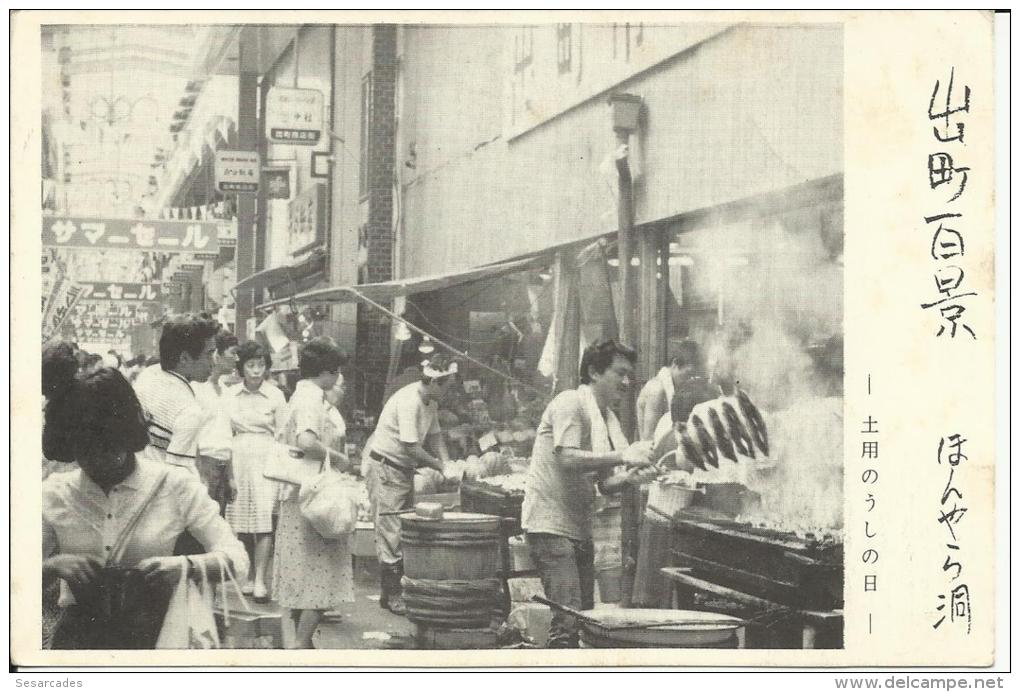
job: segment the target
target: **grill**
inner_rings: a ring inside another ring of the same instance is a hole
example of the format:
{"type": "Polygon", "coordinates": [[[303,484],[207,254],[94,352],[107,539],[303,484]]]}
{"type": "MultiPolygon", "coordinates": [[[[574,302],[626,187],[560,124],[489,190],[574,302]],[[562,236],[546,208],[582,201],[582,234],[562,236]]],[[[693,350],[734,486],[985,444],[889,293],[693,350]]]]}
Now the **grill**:
{"type": "Polygon", "coordinates": [[[799,610],[826,611],[840,610],[843,605],[843,547],[840,541],[798,536],[790,532],[760,528],[705,511],[695,509],[682,512],[674,522],[673,552],[678,566],[690,568],[696,577],[753,596],[799,610]]]}

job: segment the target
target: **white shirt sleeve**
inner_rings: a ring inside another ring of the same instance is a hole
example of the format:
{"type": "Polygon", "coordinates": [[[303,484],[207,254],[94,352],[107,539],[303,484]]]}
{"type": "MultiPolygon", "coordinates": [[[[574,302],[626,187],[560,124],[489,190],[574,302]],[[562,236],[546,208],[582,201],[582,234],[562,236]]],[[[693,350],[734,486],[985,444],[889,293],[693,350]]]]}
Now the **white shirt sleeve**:
{"type": "Polygon", "coordinates": [[[174,423],[174,427],[170,442],[167,449],[168,461],[172,463],[194,461],[199,449],[198,441],[201,433],[206,424],[211,420],[212,414],[205,410],[197,401],[180,412],[174,423]]]}
{"type": "Polygon", "coordinates": [[[209,552],[222,552],[236,579],[244,578],[248,570],[248,557],[243,545],[236,537],[227,521],[219,513],[219,508],[197,476],[172,471],[168,480],[174,483],[180,511],[187,529],[205,548],[209,552]]]}

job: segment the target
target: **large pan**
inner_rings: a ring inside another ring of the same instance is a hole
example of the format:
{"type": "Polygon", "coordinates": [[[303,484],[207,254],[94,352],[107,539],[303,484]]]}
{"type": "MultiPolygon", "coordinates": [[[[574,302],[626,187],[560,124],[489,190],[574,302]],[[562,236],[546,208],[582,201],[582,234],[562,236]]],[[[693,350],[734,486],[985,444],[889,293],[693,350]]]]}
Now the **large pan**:
{"type": "Polygon", "coordinates": [[[579,611],[554,602],[540,596],[533,596],[533,600],[573,616],[578,620],[585,643],[596,648],[735,648],[737,644],[737,630],[746,624],[744,620],[722,614],[708,612],[666,609],[636,609],[602,608],[585,611],[579,611]]]}

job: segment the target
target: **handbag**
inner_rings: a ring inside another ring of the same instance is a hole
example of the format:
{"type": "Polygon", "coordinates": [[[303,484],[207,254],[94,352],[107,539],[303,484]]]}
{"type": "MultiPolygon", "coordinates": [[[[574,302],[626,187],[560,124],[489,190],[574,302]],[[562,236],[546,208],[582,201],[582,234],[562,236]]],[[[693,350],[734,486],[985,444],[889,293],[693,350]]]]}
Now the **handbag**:
{"type": "Polygon", "coordinates": [[[268,479],[298,486],[317,476],[320,466],[316,461],[304,458],[300,450],[277,441],[274,453],[267,456],[263,470],[263,476],[268,479]]]}
{"type": "Polygon", "coordinates": [[[317,476],[301,484],[298,501],[301,514],[322,537],[331,540],[343,538],[354,532],[358,516],[356,496],[352,490],[351,485],[343,476],[331,469],[328,454],[317,476]]]}
{"type": "MultiPolygon", "coordinates": [[[[223,648],[214,610],[214,588],[207,574],[204,561],[199,561],[200,581],[189,579],[188,569],[182,569],[181,577],[172,595],[155,647],[159,649],[214,649],[223,648]]],[[[232,584],[246,612],[252,612],[233,575],[226,567],[223,557],[215,553],[220,574],[221,600],[224,621],[228,624],[230,619],[229,602],[227,596],[227,585],[232,584]]]]}

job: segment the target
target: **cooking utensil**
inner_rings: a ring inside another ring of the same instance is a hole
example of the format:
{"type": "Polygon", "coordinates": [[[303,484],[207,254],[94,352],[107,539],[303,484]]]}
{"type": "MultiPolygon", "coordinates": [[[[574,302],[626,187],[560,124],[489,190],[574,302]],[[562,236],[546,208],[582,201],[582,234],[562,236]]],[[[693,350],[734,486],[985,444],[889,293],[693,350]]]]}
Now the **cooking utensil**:
{"type": "MultiPolygon", "coordinates": [[[[738,618],[726,616],[714,620],[699,618],[692,618],[688,611],[674,611],[679,614],[673,618],[667,618],[653,622],[641,622],[637,616],[651,611],[653,609],[635,609],[635,618],[628,620],[625,614],[620,622],[610,623],[564,605],[560,604],[538,595],[533,595],[531,600],[568,614],[588,624],[605,630],[612,631],[632,629],[644,630],[671,627],[730,627],[734,628],[743,626],[745,621],[738,618]]],[[[626,609],[614,609],[614,613],[626,614],[626,609]]]]}

